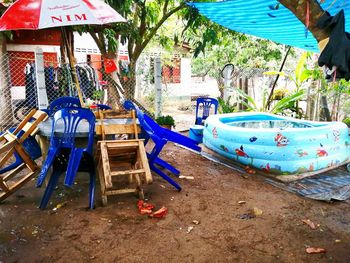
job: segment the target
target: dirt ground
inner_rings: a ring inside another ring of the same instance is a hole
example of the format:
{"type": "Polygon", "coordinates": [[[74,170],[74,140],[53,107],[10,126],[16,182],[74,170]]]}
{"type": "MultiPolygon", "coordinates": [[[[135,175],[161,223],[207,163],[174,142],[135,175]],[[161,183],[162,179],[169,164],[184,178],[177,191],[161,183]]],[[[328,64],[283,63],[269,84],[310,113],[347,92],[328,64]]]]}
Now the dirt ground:
{"type": "Polygon", "coordinates": [[[36,189],[32,181],[0,205],[0,262],[6,263],[11,262],[260,262],[350,262],[350,202],[338,202],[328,203],[310,200],[282,190],[268,184],[258,175],[246,175],[210,161],[199,155],[169,143],[161,154],[163,158],[181,170],[183,176],[193,176],[195,180],[183,179],[176,179],[184,189],[179,193],[174,188],[160,177],[155,174],[153,184],[144,186],[147,200],[158,208],[165,206],[169,212],[164,219],[155,219],[140,214],[136,205],[138,198],[132,195],[128,195],[109,198],[108,206],[102,207],[98,184],[96,194],[96,210],[86,210],[88,203],[88,176],[80,173],[73,189],[66,189],[61,184],[55,193],[47,210],[42,211],[37,208],[43,189],[36,189]],[[306,254],[307,247],[318,247],[325,248],[327,252],[320,254],[306,254]],[[301,221],[308,218],[317,225],[315,231],[301,221]],[[263,213],[254,217],[251,212],[254,209],[263,213]],[[54,212],[53,208],[58,204],[65,204],[54,212]]]}

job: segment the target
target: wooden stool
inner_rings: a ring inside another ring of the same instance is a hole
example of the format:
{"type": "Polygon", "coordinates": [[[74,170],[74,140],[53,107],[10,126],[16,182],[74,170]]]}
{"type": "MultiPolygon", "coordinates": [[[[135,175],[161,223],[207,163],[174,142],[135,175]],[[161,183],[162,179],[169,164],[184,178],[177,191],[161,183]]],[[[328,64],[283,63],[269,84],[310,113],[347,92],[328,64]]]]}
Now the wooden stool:
{"type": "MultiPolygon", "coordinates": [[[[97,145],[97,151],[96,155],[98,167],[97,171],[100,179],[102,198],[102,203],[105,207],[107,203],[107,197],[110,195],[115,195],[129,193],[137,193],[142,200],[144,197],[143,191],[141,185],[143,181],[149,184],[152,182],[152,177],[148,162],[143,140],[138,139],[138,134],[139,128],[136,123],[135,113],[133,111],[130,116],[133,120],[133,124],[127,129],[123,128],[124,133],[131,134],[135,137],[135,139],[129,140],[107,140],[99,141],[97,145]],[[125,188],[122,187],[123,179],[128,181],[125,188]],[[133,183],[134,187],[130,187],[133,183]]],[[[103,121],[101,123],[101,133],[103,138],[108,135],[115,135],[115,131],[119,129],[113,125],[104,126],[103,121]]],[[[105,117],[101,114],[101,120],[105,117]]],[[[111,116],[115,119],[115,114],[111,116]]]]}
{"type": "Polygon", "coordinates": [[[0,136],[0,142],[2,143],[0,147],[0,153],[2,156],[0,162],[0,167],[3,167],[9,160],[16,151],[23,161],[23,163],[21,163],[16,167],[15,167],[7,173],[0,175],[0,189],[2,190],[0,193],[0,202],[6,198],[21,187],[27,182],[35,175],[39,172],[39,168],[29,154],[27,153],[22,144],[30,135],[34,136],[38,129],[37,125],[48,117],[45,112],[33,109],[25,118],[13,132],[7,131],[0,136]],[[23,176],[17,178],[18,173],[26,167],[29,169],[29,173],[23,176]]]}
{"type": "Polygon", "coordinates": [[[97,144],[100,151],[100,156],[98,164],[98,172],[100,180],[102,196],[102,201],[103,205],[107,205],[107,195],[115,195],[129,193],[137,193],[142,200],[144,197],[143,191],[141,187],[142,179],[147,183],[151,183],[152,179],[151,172],[149,167],[143,140],[121,140],[117,141],[101,141],[97,144]],[[128,179],[129,187],[132,183],[136,184],[134,188],[129,188],[131,187],[121,189],[116,185],[116,181],[113,181],[114,177],[123,177],[128,179]]]}

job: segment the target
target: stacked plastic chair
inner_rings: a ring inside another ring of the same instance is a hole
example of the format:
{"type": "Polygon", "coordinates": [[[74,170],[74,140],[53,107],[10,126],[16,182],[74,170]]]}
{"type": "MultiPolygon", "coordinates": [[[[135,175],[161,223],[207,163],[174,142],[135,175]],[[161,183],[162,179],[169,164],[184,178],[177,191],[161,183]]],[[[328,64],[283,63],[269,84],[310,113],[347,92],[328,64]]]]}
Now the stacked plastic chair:
{"type": "Polygon", "coordinates": [[[213,114],[217,114],[218,106],[218,100],[214,98],[197,98],[196,103],[196,117],[195,124],[198,125],[203,125],[203,124],[205,120],[210,114],[211,109],[213,106],[214,110],[213,114]]]}
{"type": "Polygon", "coordinates": [[[201,152],[201,148],[199,147],[197,142],[187,137],[180,134],[167,129],[163,128],[156,123],[151,117],[141,111],[138,106],[131,101],[124,101],[124,108],[127,110],[135,110],[137,115],[138,120],[143,132],[142,134],[145,140],[146,145],[150,139],[155,143],[151,151],[147,153],[148,160],[151,170],[159,175],[172,185],[179,191],[181,190],[181,186],[170,177],[163,172],[159,167],[165,168],[176,176],[180,176],[180,171],[165,161],[158,157],[164,146],[170,141],[186,147],[195,151],[201,152]]]}
{"type": "Polygon", "coordinates": [[[88,172],[90,175],[90,187],[89,191],[90,195],[89,202],[89,206],[92,210],[94,206],[95,174],[95,170],[92,150],[94,141],[95,119],[94,113],[88,109],[72,107],[74,108],[64,108],[57,111],[53,117],[52,133],[48,153],[37,182],[37,187],[40,187],[43,183],[51,166],[54,168],[40,204],[40,209],[45,209],[62,173],[66,172],[64,183],[65,186],[72,187],[75,179],[77,171],[88,172]],[[77,127],[85,121],[89,124],[89,132],[87,146],[84,148],[77,147],[76,142],[77,127]],[[61,125],[63,126],[63,130],[59,127],[61,125]]]}
{"type": "Polygon", "coordinates": [[[47,110],[43,110],[51,117],[55,114],[55,112],[63,108],[72,107],[76,107],[81,108],[81,104],[79,99],[74,97],[73,97],[66,96],[55,99],[54,101],[52,101],[47,110]]]}
{"type": "Polygon", "coordinates": [[[97,108],[100,110],[112,110],[112,107],[108,105],[104,104],[96,104],[97,108]]]}

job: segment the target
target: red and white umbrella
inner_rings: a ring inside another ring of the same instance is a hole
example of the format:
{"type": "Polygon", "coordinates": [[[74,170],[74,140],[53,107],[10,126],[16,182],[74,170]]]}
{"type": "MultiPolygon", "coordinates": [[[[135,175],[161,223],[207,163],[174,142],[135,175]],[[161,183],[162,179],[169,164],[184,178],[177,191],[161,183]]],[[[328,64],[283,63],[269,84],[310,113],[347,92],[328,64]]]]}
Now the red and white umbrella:
{"type": "Polygon", "coordinates": [[[11,30],[29,29],[33,30],[56,27],[79,25],[85,25],[89,24],[94,25],[100,25],[118,22],[126,22],[126,20],[117,12],[107,4],[100,0],[71,0],[67,1],[57,0],[18,0],[7,9],[0,19],[0,31],[11,30]]]}
{"type": "MultiPolygon", "coordinates": [[[[18,0],[8,8],[0,18],[0,31],[13,30],[33,30],[57,27],[62,27],[62,35],[67,52],[71,67],[73,69],[75,65],[73,57],[73,51],[69,49],[69,46],[67,42],[66,31],[64,28],[67,26],[80,25],[100,25],[118,22],[127,22],[121,15],[107,4],[100,0],[71,0],[67,1],[57,0],[18,0]]],[[[72,70],[79,98],[83,106],[83,99],[78,79],[74,70],[72,70]]]]}

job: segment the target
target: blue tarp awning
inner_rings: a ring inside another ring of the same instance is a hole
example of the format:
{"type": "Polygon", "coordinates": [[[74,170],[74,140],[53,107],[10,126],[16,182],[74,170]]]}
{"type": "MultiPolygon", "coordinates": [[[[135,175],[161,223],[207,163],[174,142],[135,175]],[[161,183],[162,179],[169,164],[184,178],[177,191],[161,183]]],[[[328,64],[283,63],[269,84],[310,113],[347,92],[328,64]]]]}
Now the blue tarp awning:
{"type": "MultiPolygon", "coordinates": [[[[200,13],[215,22],[225,27],[235,31],[267,39],[271,40],[275,42],[292,46],[315,52],[319,52],[317,41],[309,31],[306,38],[305,27],[292,12],[280,4],[278,10],[271,10],[270,6],[276,6],[277,0],[228,0],[219,2],[206,2],[188,3],[189,5],[198,9],[200,13]]],[[[336,14],[343,8],[345,12],[345,18],[349,18],[349,21],[346,21],[346,32],[350,30],[350,1],[342,1],[326,0],[321,6],[332,15],[336,14]]]]}

